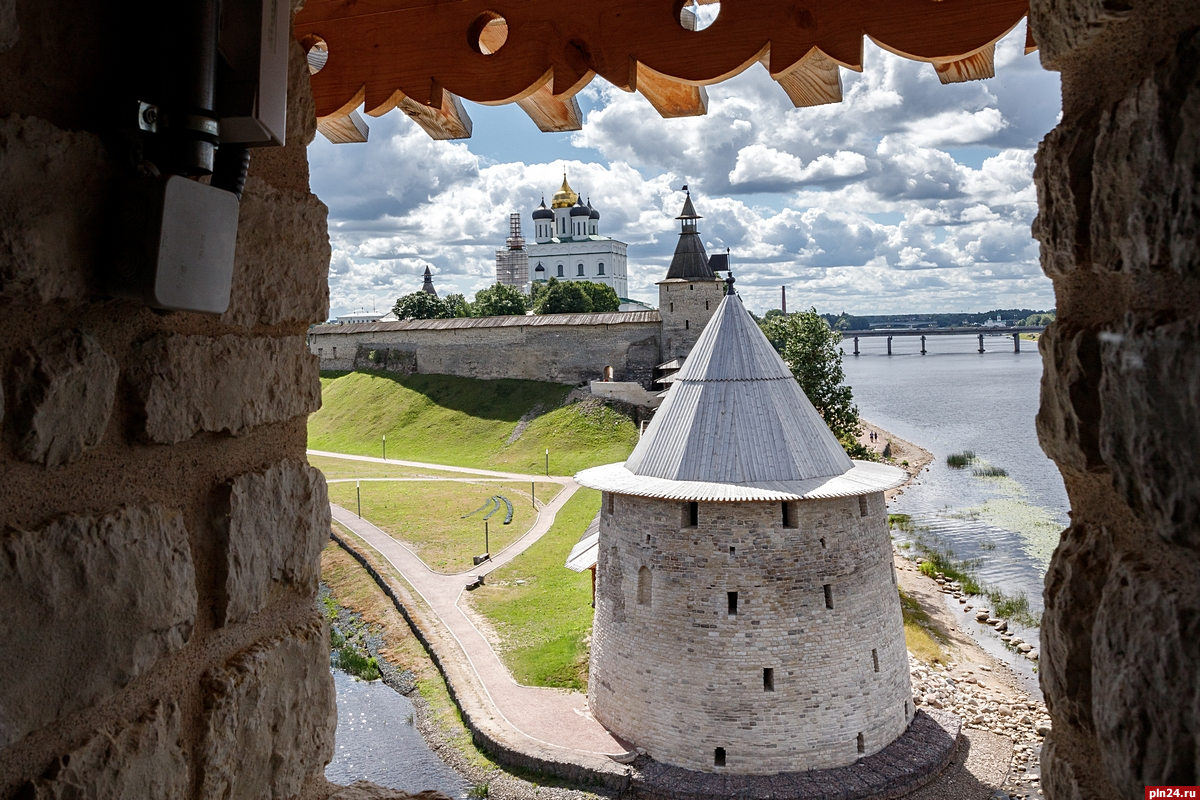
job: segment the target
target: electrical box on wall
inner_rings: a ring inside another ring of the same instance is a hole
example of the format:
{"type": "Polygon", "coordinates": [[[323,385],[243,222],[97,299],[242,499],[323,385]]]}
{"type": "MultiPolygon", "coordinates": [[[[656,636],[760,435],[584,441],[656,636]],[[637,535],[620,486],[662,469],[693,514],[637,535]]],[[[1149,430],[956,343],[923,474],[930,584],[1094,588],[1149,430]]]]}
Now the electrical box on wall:
{"type": "Polygon", "coordinates": [[[284,0],[258,0],[258,2],[222,2],[218,48],[221,57],[217,85],[217,113],[220,119],[220,136],[222,143],[234,143],[250,146],[284,145],[286,137],[286,100],[290,38],[290,4],[284,0]]]}
{"type": "Polygon", "coordinates": [[[153,308],[221,314],[229,307],[240,204],[253,148],[284,145],[286,138],[291,5],[287,0],[200,0],[158,5],[142,0],[146,4],[130,16],[143,24],[137,35],[154,44],[146,58],[129,61],[128,104],[135,130],[118,130],[115,141],[132,140],[129,161],[137,167],[122,183],[112,206],[116,216],[106,288],[112,296],[138,299],[153,308]]]}
{"type": "Polygon", "coordinates": [[[240,202],[234,194],[176,175],[130,180],[126,185],[118,212],[124,235],[117,240],[123,244],[113,255],[113,268],[108,291],[115,296],[137,299],[154,308],[221,314],[227,310],[230,297],[240,202]]]}

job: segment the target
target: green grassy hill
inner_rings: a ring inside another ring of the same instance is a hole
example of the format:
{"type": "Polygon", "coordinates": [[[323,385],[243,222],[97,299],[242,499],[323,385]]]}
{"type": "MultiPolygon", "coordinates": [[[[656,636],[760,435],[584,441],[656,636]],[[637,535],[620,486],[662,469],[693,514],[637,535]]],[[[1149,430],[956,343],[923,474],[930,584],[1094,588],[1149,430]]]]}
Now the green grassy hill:
{"type": "Polygon", "coordinates": [[[550,473],[565,476],[587,467],[624,460],[637,442],[637,432],[632,420],[601,404],[579,403],[561,406],[571,387],[560,384],[519,380],[488,381],[437,375],[402,376],[357,372],[346,373],[322,372],[322,408],[309,418],[309,448],[370,456],[382,455],[382,436],[387,435],[387,458],[431,462],[451,465],[536,473],[545,472],[545,449],[550,448],[550,473]],[[524,415],[530,419],[519,436],[509,442],[524,415]]]}

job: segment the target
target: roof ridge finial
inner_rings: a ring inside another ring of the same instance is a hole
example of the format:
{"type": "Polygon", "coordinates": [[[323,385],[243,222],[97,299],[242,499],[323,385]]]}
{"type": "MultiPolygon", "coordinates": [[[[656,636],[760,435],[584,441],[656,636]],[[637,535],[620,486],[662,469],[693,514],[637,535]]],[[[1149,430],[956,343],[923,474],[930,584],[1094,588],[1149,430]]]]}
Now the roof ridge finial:
{"type": "Polygon", "coordinates": [[[725,296],[736,296],[736,292],[734,289],[734,285],[735,279],[730,269],[725,280],[726,287],[725,296]]]}

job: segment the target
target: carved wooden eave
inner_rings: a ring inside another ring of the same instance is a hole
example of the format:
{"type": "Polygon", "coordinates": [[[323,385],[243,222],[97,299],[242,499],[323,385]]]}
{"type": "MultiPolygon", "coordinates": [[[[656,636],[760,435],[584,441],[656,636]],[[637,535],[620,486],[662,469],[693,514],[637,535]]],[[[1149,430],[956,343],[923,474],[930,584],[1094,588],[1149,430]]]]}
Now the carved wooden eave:
{"type": "MultiPolygon", "coordinates": [[[[575,96],[597,74],[626,91],[640,91],[663,117],[700,116],[708,111],[705,87],[727,79],[761,62],[797,107],[841,101],[841,67],[861,72],[864,35],[892,53],[932,64],[943,84],[992,77],[995,44],[1028,13],[1028,0],[803,0],[723,0],[716,21],[700,32],[683,27],[691,20],[682,0],[609,0],[603,3],[565,4],[557,0],[309,0],[295,21],[296,35],[305,46],[326,49],[324,65],[311,78],[320,129],[336,141],[366,141],[366,123],[352,114],[361,104],[368,115],[378,116],[398,107],[436,139],[469,138],[472,124],[458,98],[493,105],[517,102],[543,131],[578,130],[582,122],[575,96]]],[[[1035,47],[1027,37],[1026,53],[1035,47]]]]}

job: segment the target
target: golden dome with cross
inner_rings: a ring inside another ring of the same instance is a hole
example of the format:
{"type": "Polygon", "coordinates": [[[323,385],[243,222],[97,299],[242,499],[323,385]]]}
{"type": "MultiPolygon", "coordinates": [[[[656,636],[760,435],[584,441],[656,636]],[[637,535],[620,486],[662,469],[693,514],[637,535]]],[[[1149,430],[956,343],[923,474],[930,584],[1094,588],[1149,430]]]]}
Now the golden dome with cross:
{"type": "Polygon", "coordinates": [[[569,186],[565,172],[562,185],[552,198],[551,208],[555,209],[562,208],[567,208],[575,205],[578,200],[578,194],[569,186]]]}

